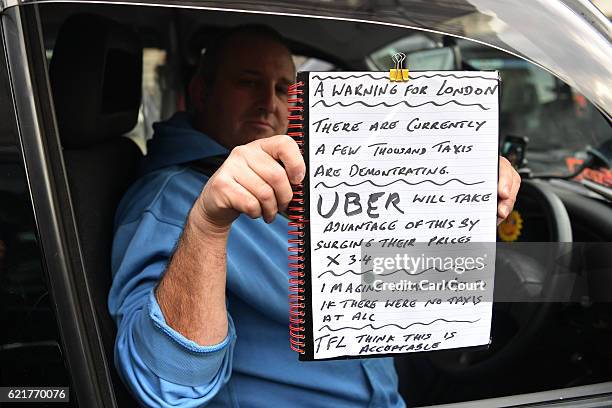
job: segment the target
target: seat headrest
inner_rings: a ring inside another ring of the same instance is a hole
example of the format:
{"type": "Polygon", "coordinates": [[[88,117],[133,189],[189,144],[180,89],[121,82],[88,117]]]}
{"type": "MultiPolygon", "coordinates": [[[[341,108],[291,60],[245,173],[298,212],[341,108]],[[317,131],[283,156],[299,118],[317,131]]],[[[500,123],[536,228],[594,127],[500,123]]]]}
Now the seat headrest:
{"type": "Polygon", "coordinates": [[[78,14],[67,19],[59,31],[50,64],[49,73],[60,136],[64,148],[79,148],[91,146],[110,138],[124,134],[133,129],[137,121],[141,98],[142,58],[142,48],[139,38],[135,32],[111,20],[98,16],[86,14],[78,14]]]}

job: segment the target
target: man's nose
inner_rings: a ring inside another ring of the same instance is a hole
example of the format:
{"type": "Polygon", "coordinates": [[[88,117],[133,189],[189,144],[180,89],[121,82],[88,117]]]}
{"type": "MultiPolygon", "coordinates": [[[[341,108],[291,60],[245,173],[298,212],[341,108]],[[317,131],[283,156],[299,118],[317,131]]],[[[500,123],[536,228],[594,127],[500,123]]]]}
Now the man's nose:
{"type": "Polygon", "coordinates": [[[267,113],[273,113],[277,108],[277,97],[274,85],[270,84],[263,87],[260,92],[258,103],[258,108],[265,111],[267,113]]]}

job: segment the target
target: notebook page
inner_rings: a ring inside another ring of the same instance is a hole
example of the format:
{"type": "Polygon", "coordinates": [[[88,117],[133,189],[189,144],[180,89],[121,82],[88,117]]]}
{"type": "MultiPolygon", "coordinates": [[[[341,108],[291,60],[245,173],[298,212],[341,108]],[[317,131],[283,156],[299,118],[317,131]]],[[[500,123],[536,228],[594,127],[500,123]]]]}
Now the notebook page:
{"type": "Polygon", "coordinates": [[[488,344],[490,335],[495,251],[498,163],[498,114],[499,83],[497,72],[445,72],[411,72],[409,82],[390,82],[388,72],[310,72],[308,86],[309,212],[313,342],[315,359],[426,351],[488,344]]]}

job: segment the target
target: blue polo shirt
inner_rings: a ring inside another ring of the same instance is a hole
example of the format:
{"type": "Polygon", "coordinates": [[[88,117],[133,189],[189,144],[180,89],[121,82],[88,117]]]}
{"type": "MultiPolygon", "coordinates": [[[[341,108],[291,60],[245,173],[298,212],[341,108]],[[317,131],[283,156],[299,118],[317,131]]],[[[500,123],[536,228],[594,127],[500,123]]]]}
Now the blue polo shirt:
{"type": "Polygon", "coordinates": [[[112,256],[113,283],[109,296],[109,309],[117,324],[118,332],[115,348],[115,364],[123,380],[136,398],[144,405],[160,407],[286,407],[403,407],[404,403],[398,393],[398,380],[391,358],[310,362],[301,362],[289,346],[288,278],[287,255],[288,224],[286,218],[278,215],[272,224],[242,215],[232,224],[227,247],[227,298],[229,328],[227,336],[220,344],[201,346],[179,334],[166,324],[153,292],[178,241],[188,213],[207,180],[206,176],[179,164],[205,157],[227,153],[226,149],[207,136],[193,129],[188,114],[178,113],[171,120],[154,125],[155,135],[149,145],[143,177],[133,185],[123,199],[117,211],[112,256]]]}

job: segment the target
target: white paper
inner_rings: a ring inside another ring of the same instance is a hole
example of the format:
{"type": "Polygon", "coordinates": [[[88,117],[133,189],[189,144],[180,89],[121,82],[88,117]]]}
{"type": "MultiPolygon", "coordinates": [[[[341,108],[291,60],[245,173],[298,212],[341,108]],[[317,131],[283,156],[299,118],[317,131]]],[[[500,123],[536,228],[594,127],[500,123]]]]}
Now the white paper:
{"type": "MultiPolygon", "coordinates": [[[[411,292],[406,290],[402,295],[407,302],[390,305],[381,302],[365,305],[363,293],[354,291],[363,280],[361,242],[404,243],[409,251],[411,241],[433,247],[443,253],[452,253],[457,246],[453,241],[495,242],[497,201],[499,85],[497,72],[445,72],[411,73],[409,82],[390,82],[388,72],[310,72],[308,94],[309,208],[312,320],[315,359],[345,356],[399,353],[480,345],[489,343],[492,303],[488,301],[474,302],[474,292],[456,291],[457,299],[410,304],[411,292]],[[357,231],[341,231],[349,225],[362,228],[357,231]]],[[[485,269],[478,272],[487,279],[486,291],[491,297],[495,254],[490,252],[485,269]]],[[[397,272],[416,282],[437,273],[432,269],[412,276],[404,271],[397,272]]]]}

